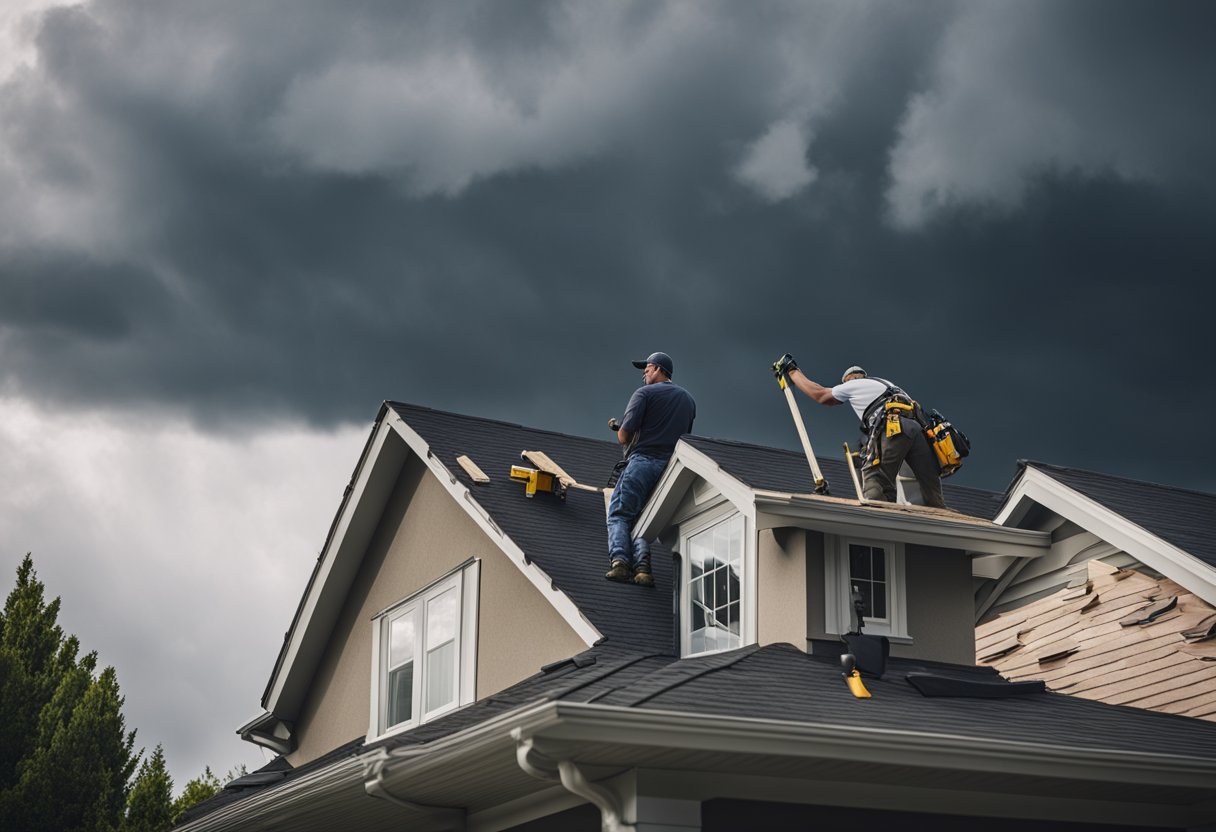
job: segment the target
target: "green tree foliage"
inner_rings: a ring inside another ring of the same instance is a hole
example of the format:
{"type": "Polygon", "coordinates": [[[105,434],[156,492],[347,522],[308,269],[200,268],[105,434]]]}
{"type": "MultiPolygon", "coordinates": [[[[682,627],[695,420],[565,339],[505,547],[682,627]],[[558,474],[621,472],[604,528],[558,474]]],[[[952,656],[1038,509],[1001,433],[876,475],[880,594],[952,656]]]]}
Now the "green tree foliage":
{"type": "Polygon", "coordinates": [[[158,745],[150,758],[145,759],[141,765],[128,797],[126,821],[124,832],[163,832],[171,827],[177,816],[176,806],[172,800],[173,781],[167,770],[162,747],[158,745]]]}
{"type": "Polygon", "coordinates": [[[37,579],[29,554],[17,570],[17,581],[0,618],[0,829],[108,832],[121,829],[124,822],[129,783],[138,760],[133,751],[134,731],[126,732],[116,672],[108,667],[96,674],[96,653],[78,659],[79,644],[75,636],[66,636],[57,622],[59,599],[46,603],[43,586],[37,579]]]}
{"type": "Polygon", "coordinates": [[[208,765],[201,775],[189,781],[173,805],[173,817],[175,822],[189,809],[196,805],[217,795],[222,789],[221,781],[214,774],[208,765]]]}

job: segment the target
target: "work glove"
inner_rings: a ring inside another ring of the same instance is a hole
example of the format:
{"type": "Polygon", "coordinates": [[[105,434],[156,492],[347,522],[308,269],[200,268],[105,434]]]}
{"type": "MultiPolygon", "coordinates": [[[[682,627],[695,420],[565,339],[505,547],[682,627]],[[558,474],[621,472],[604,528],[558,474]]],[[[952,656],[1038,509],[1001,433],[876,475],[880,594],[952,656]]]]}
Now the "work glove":
{"type": "Polygon", "coordinates": [[[620,428],[620,424],[616,417],[609,418],[608,424],[609,428],[614,432],[619,431],[620,428]]]}
{"type": "Polygon", "coordinates": [[[791,354],[786,353],[771,366],[775,377],[779,380],[793,370],[798,369],[798,365],[791,354]]]}

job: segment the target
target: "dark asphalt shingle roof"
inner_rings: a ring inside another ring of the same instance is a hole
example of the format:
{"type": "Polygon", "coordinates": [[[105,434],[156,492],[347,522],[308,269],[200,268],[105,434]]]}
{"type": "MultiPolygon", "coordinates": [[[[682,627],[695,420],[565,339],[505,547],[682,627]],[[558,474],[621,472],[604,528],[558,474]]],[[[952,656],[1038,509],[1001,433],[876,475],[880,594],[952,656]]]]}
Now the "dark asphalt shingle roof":
{"type": "MultiPolygon", "coordinates": [[[[604,500],[599,493],[570,489],[564,503],[545,493],[526,499],[523,484],[508,477],[511,465],[531,465],[520,460],[521,451],[543,451],[579,482],[602,488],[622,455],[616,442],[568,435],[494,420],[456,414],[398,402],[387,403],[420,435],[451,473],[463,482],[504,532],[567,594],[605,637],[642,649],[674,652],[671,551],[657,544],[652,547],[652,564],[657,585],[653,590],[606,582],[607,552],[604,500]],[[475,484],[455,460],[466,454],[492,479],[488,484],[475,484]]],[[[689,436],[685,440],[714,459],[733,476],[753,487],[807,493],[814,489],[805,456],[789,451],[737,442],[689,436]]],[[[1000,500],[999,494],[972,489],[944,486],[948,505],[970,515],[991,519],[1000,500]]],[[[853,497],[851,480],[842,460],[825,459],[820,461],[836,496],[853,497]]]]}
{"type": "Polygon", "coordinates": [[[564,502],[547,493],[526,499],[523,483],[508,478],[511,465],[531,466],[520,458],[521,451],[542,451],[582,484],[604,487],[621,453],[617,443],[572,436],[508,423],[442,412],[392,401],[388,404],[421,436],[448,470],[470,489],[474,498],[491,516],[496,524],[547,574],[607,639],[648,651],[674,652],[672,610],[672,558],[669,550],[657,544],[652,547],[652,567],[657,587],[650,589],[606,581],[603,576],[608,567],[605,502],[601,493],[570,489],[564,502]],[[492,479],[488,484],[475,484],[455,460],[466,454],[492,479]]]}
{"type": "Polygon", "coordinates": [[[1212,494],[1035,461],[1022,461],[1021,465],[1032,467],[1122,516],[1126,519],[1216,568],[1216,494],[1212,494]]]}

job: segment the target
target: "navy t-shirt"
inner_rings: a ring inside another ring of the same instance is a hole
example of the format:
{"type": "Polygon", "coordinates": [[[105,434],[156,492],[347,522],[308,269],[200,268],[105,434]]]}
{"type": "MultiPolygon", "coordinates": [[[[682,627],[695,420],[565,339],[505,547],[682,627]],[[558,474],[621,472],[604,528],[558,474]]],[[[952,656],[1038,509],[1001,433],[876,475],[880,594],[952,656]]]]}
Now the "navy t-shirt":
{"type": "Polygon", "coordinates": [[[642,386],[634,392],[630,399],[620,427],[638,438],[630,453],[662,458],[670,457],[678,439],[691,431],[696,412],[695,402],[687,391],[669,381],[665,381],[642,386]]]}

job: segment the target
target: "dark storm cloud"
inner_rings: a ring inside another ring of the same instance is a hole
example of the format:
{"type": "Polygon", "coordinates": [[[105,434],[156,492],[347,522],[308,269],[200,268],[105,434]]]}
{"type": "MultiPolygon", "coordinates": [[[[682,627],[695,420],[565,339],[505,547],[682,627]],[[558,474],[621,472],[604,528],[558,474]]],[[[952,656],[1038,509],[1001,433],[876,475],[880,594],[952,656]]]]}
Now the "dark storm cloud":
{"type": "MultiPolygon", "coordinates": [[[[110,2],[44,13],[37,31],[37,65],[12,73],[0,88],[0,372],[7,390],[64,404],[170,408],[230,429],[294,417],[320,424],[370,419],[380,399],[397,398],[594,435],[638,381],[626,359],[665,348],[700,404],[699,431],[791,446],[795,437],[766,365],[789,349],[823,382],[856,361],[897,380],[965,426],[982,450],[963,476],[969,484],[1002,488],[1020,455],[1216,489],[1211,473],[1185,458],[1168,467],[1138,435],[1143,423],[1213,405],[1204,338],[1216,254],[1207,234],[1216,186],[1205,156],[1213,141],[1211,11],[1201,3],[986,4],[738,3],[146,4],[110,2]],[[1144,385],[1192,391],[1167,414],[1144,385]]],[[[855,437],[849,414],[806,406],[822,454],[855,437]]]]}

